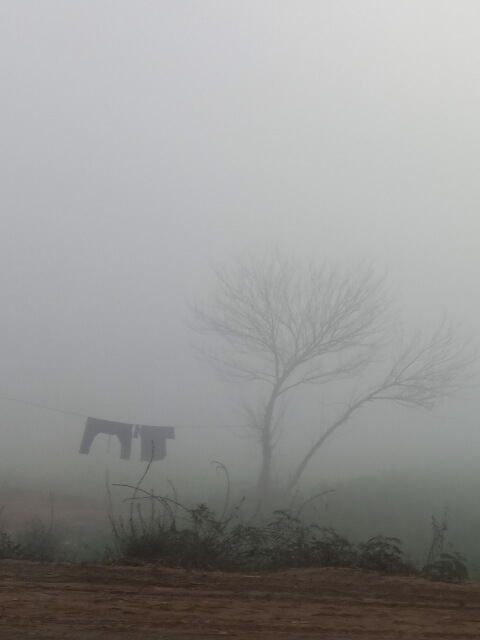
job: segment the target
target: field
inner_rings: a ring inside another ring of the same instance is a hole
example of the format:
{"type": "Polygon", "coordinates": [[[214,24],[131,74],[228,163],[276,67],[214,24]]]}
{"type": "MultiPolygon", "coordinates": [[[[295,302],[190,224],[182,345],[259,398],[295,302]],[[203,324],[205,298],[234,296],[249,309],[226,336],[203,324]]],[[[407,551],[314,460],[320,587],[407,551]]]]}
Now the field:
{"type": "Polygon", "coordinates": [[[290,570],[285,572],[232,574],[228,573],[171,569],[155,565],[133,566],[104,565],[44,564],[4,560],[0,564],[0,591],[1,637],[7,640],[30,638],[37,640],[108,640],[128,638],[138,640],[190,638],[201,639],[222,637],[238,639],[322,638],[326,640],[355,639],[478,639],[480,627],[480,583],[457,584],[432,582],[417,578],[393,577],[347,569],[328,569],[290,570]]]}
{"type": "MultiPolygon", "coordinates": [[[[86,559],[88,563],[56,562],[42,563],[8,559],[0,560],[0,639],[7,640],[30,638],[37,640],[139,640],[195,638],[201,640],[220,637],[239,639],[262,638],[271,640],[278,638],[338,640],[343,639],[478,639],[480,635],[480,582],[436,582],[417,577],[392,576],[346,568],[293,569],[274,572],[228,572],[168,568],[159,563],[106,564],[100,551],[107,538],[102,537],[97,552],[77,555],[76,560],[86,559]]],[[[59,532],[60,558],[66,558],[88,539],[89,527],[107,532],[109,525],[105,508],[88,500],[69,496],[56,496],[53,502],[54,520],[59,532]],[[83,529],[85,535],[76,540],[64,539],[62,535],[83,529]]],[[[52,499],[48,494],[35,491],[2,488],[0,500],[4,507],[2,517],[12,530],[25,531],[25,524],[35,517],[30,533],[39,532],[39,521],[48,524],[52,509],[52,499]]],[[[395,521],[392,532],[396,532],[401,515],[409,512],[400,509],[403,491],[395,484],[398,497],[393,502],[398,514],[386,510],[383,498],[376,498],[375,486],[367,482],[365,492],[372,506],[378,502],[379,508],[368,513],[372,533],[382,530],[376,522],[378,513],[395,521]]],[[[353,506],[367,502],[357,493],[358,483],[352,489],[339,491],[345,498],[345,511],[355,523],[362,523],[353,506]]],[[[474,520],[462,529],[473,534],[478,529],[474,520]]],[[[337,515],[340,521],[343,513],[338,502],[337,515]]],[[[468,520],[457,510],[461,524],[468,520]]],[[[31,546],[37,539],[30,537],[28,542],[31,546]]],[[[387,495],[396,496],[392,487],[387,495]]],[[[428,545],[428,532],[423,537],[428,545]]]]}

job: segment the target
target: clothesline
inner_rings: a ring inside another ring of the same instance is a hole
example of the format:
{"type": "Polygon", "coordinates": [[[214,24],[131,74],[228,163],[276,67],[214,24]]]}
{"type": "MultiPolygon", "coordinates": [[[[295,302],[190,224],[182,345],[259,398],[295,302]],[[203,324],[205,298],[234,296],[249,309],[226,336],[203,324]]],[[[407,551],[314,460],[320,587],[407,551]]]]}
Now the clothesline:
{"type": "MultiPolygon", "coordinates": [[[[46,405],[29,401],[19,399],[8,396],[0,395],[0,400],[7,401],[22,405],[29,406],[65,415],[68,415],[85,419],[89,418],[90,416],[80,413],[67,410],[61,409],[46,405]]],[[[247,425],[170,425],[177,429],[245,429],[247,425]]]]}

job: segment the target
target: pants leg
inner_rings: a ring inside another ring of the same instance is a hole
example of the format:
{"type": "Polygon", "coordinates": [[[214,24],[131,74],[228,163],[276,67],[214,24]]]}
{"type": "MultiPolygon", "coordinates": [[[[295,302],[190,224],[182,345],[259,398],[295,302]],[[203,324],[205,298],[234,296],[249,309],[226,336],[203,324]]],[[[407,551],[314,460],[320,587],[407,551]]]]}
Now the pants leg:
{"type": "Polygon", "coordinates": [[[97,426],[90,422],[89,418],[86,423],[82,440],[80,448],[79,453],[83,453],[88,454],[94,439],[99,432],[97,426]]]}
{"type": "Polygon", "coordinates": [[[132,442],[131,425],[130,430],[125,432],[116,434],[120,442],[121,448],[121,452],[120,457],[123,459],[130,459],[132,442]]]}

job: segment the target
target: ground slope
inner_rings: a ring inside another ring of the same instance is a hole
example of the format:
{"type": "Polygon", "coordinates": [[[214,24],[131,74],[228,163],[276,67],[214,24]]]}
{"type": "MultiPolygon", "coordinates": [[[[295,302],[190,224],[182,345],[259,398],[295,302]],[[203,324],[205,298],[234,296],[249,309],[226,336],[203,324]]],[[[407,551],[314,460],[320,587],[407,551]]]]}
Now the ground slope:
{"type": "Polygon", "coordinates": [[[403,577],[390,577],[353,570],[333,569],[290,570],[285,572],[232,574],[217,572],[169,569],[151,565],[138,567],[58,564],[53,565],[3,560],[0,564],[0,639],[11,640],[23,638],[81,640],[211,638],[224,637],[236,639],[259,638],[321,638],[325,640],[356,639],[480,639],[480,584],[447,584],[403,577]]]}

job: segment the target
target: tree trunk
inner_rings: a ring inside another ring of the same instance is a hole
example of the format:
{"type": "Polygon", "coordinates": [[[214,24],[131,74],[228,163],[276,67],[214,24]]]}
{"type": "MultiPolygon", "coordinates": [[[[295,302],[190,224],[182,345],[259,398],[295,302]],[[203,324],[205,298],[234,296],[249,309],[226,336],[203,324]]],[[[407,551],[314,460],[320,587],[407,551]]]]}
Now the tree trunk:
{"type": "Polygon", "coordinates": [[[266,497],[270,488],[270,479],[272,456],[272,449],[270,439],[269,437],[264,439],[262,435],[262,464],[257,484],[257,495],[260,499],[266,497]]]}
{"type": "Polygon", "coordinates": [[[278,396],[278,382],[272,391],[268,402],[266,406],[262,425],[261,434],[262,464],[257,484],[257,494],[259,498],[264,498],[268,494],[270,487],[270,479],[273,449],[272,436],[272,426],[275,403],[278,396]]]}

